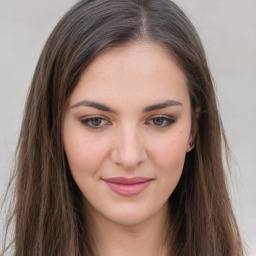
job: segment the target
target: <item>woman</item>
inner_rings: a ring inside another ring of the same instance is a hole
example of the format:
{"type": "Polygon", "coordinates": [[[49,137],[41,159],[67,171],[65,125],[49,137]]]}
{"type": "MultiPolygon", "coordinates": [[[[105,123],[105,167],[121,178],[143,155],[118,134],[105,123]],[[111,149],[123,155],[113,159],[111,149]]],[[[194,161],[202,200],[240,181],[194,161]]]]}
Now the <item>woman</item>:
{"type": "Polygon", "coordinates": [[[116,0],[79,1],[60,21],[48,39],[37,65],[27,100],[18,148],[16,180],[16,204],[9,223],[14,219],[15,229],[13,244],[15,255],[148,255],[204,255],[225,256],[243,255],[242,245],[227,190],[222,159],[222,140],[227,149],[224,133],[218,113],[212,80],[201,42],[193,26],[183,12],[170,0],[116,0]]]}

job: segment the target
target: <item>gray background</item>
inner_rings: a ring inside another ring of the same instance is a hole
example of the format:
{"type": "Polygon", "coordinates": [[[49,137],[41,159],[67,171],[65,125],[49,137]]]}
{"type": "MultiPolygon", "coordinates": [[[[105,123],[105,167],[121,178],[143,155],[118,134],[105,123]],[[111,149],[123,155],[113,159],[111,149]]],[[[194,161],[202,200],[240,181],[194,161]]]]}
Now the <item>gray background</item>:
{"type": "MultiPolygon", "coordinates": [[[[205,47],[212,72],[215,80],[220,109],[223,121],[232,152],[232,173],[230,181],[231,196],[243,239],[248,248],[248,255],[256,256],[256,156],[256,0],[175,0],[184,9],[198,30],[205,47]]],[[[27,92],[38,57],[47,38],[56,23],[62,16],[76,1],[72,0],[46,0],[42,1],[36,0],[0,0],[0,114],[1,118],[0,125],[0,193],[2,194],[7,183],[14,161],[14,156],[22,115],[23,108],[27,92]]]]}

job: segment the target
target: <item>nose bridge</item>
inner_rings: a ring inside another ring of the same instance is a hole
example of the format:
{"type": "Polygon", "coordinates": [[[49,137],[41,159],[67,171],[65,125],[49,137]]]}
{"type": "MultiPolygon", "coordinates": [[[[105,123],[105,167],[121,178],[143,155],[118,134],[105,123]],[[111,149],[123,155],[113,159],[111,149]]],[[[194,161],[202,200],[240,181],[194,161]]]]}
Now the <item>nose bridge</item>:
{"type": "Polygon", "coordinates": [[[146,158],[146,152],[143,143],[143,139],[140,133],[140,131],[136,125],[126,125],[121,127],[118,131],[115,140],[115,144],[113,148],[113,160],[117,163],[122,165],[126,168],[133,168],[144,161],[146,158]]]}

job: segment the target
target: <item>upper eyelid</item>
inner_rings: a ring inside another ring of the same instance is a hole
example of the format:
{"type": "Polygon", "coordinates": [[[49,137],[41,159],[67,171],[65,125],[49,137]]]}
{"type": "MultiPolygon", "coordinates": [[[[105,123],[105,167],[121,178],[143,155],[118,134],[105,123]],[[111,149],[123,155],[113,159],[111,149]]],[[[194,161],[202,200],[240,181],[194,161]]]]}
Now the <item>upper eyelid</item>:
{"type": "Polygon", "coordinates": [[[80,122],[87,127],[93,129],[101,129],[109,125],[111,125],[111,122],[109,121],[105,118],[98,116],[91,116],[89,117],[84,117],[80,119],[80,122]],[[90,121],[94,119],[100,119],[106,122],[105,124],[99,125],[100,126],[90,124],[90,121]]]}
{"type": "Polygon", "coordinates": [[[162,118],[170,119],[175,120],[176,118],[174,116],[166,114],[167,115],[163,114],[155,114],[157,115],[152,115],[146,119],[162,118]]]}
{"type": "Polygon", "coordinates": [[[85,115],[87,116],[82,116],[82,117],[78,119],[83,120],[89,120],[95,118],[104,119],[105,120],[109,120],[106,116],[102,115],[85,115]]]}
{"type": "Polygon", "coordinates": [[[167,127],[176,122],[176,118],[172,117],[174,116],[166,115],[154,115],[147,119],[146,124],[148,124],[153,120],[157,118],[161,118],[165,120],[163,121],[166,121],[168,124],[165,125],[161,127],[162,126],[155,126],[159,128],[163,128],[167,127]]]}
{"type": "MultiPolygon", "coordinates": [[[[88,120],[86,119],[90,120],[88,119],[98,118],[103,119],[109,122],[110,122],[109,118],[103,115],[99,115],[95,114],[97,115],[89,115],[83,116],[80,118],[78,119],[83,120],[88,120]]],[[[170,115],[166,114],[168,115],[162,114],[154,114],[156,115],[151,115],[145,119],[147,120],[157,118],[165,118],[175,120],[176,118],[174,116],[170,115]]]]}

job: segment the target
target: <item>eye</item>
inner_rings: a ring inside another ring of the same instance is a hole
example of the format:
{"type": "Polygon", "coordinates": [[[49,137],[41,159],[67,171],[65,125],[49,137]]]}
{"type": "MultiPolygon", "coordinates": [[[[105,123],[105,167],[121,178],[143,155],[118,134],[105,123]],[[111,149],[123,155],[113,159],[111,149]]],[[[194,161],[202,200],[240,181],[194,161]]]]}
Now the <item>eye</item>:
{"type": "Polygon", "coordinates": [[[162,128],[167,127],[174,123],[176,121],[173,118],[160,116],[156,116],[156,117],[151,118],[147,123],[154,126],[162,128]]]}
{"type": "Polygon", "coordinates": [[[91,117],[89,118],[83,119],[82,118],[81,123],[84,125],[90,128],[102,128],[111,123],[104,118],[100,117],[91,117]]]}

